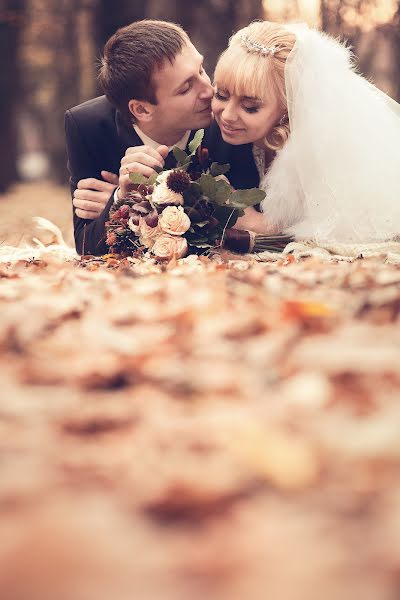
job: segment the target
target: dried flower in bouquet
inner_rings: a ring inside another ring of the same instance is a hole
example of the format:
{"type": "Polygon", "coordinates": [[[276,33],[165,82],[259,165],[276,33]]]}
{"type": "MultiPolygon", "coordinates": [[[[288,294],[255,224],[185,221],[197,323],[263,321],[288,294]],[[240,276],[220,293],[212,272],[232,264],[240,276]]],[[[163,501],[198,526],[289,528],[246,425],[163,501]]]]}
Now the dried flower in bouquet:
{"type": "Polygon", "coordinates": [[[189,145],[189,154],[178,148],[172,149],[178,164],[175,168],[155,173],[148,178],[138,173],[131,173],[130,178],[135,189],[114,206],[110,213],[110,219],[106,224],[106,241],[112,253],[127,256],[147,252],[160,260],[169,260],[173,258],[180,258],[188,254],[197,254],[206,253],[218,247],[226,247],[238,252],[250,252],[254,246],[254,238],[247,232],[240,236],[240,241],[236,243],[237,234],[232,235],[232,228],[248,207],[258,204],[265,197],[265,192],[257,188],[242,190],[234,190],[225,175],[230,168],[228,164],[222,165],[210,161],[208,149],[200,147],[205,130],[199,130],[189,145]]]}

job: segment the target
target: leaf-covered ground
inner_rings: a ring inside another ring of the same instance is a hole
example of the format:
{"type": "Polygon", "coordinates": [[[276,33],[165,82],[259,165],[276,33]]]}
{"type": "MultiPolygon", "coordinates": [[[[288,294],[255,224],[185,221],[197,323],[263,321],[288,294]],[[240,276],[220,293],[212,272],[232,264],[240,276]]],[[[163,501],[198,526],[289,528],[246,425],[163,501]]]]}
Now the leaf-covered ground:
{"type": "Polygon", "coordinates": [[[0,597],[9,600],[260,600],[396,600],[400,593],[400,329],[400,267],[375,259],[323,263],[314,258],[259,263],[227,255],[210,259],[189,258],[167,267],[141,261],[96,260],[63,262],[51,257],[0,265],[0,541],[0,597]]]}

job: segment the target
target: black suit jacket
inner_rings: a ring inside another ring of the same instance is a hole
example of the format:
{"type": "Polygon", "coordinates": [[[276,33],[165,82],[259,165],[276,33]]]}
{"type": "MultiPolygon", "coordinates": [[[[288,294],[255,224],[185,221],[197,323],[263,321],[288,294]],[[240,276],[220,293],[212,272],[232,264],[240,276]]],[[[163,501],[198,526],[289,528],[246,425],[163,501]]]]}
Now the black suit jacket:
{"type": "MultiPolygon", "coordinates": [[[[127,148],[142,145],[142,141],[136,133],[134,129],[125,125],[120,114],[109,102],[104,95],[69,109],[65,115],[65,126],[71,194],[72,197],[80,179],[91,177],[101,179],[101,171],[106,170],[118,174],[121,160],[127,148]]],[[[207,131],[202,146],[208,148],[212,160],[221,163],[229,163],[231,168],[227,175],[233,186],[239,189],[258,187],[259,177],[254,162],[250,144],[239,146],[230,146],[223,141],[218,127],[214,122],[207,131]]],[[[76,249],[79,254],[87,254],[100,255],[106,253],[108,249],[105,243],[105,224],[109,218],[109,213],[115,195],[112,195],[100,216],[93,220],[80,219],[73,211],[74,232],[76,249]]]]}

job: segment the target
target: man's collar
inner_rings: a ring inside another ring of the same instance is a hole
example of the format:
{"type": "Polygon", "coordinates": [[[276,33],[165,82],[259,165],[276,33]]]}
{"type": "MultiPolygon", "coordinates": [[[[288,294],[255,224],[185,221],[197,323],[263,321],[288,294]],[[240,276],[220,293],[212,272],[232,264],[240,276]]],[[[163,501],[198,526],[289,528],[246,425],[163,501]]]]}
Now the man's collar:
{"type": "MultiPolygon", "coordinates": [[[[137,134],[143,142],[143,144],[147,145],[154,149],[160,146],[161,144],[155,141],[148,136],[134,123],[133,128],[137,134]]],[[[190,136],[191,131],[189,129],[184,135],[177,143],[170,147],[169,146],[169,151],[176,146],[182,150],[185,150],[190,136]]]]}

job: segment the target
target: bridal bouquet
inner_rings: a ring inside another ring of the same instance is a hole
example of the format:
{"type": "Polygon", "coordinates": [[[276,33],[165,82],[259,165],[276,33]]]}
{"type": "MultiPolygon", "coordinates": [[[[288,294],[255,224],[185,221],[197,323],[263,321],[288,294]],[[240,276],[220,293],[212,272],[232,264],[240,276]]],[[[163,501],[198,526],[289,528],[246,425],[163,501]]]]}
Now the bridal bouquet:
{"type": "Polygon", "coordinates": [[[245,209],[258,203],[264,198],[265,192],[259,189],[233,190],[224,174],[229,170],[229,165],[222,165],[210,161],[207,149],[200,147],[205,131],[199,129],[189,146],[190,155],[178,148],[172,149],[178,164],[175,168],[155,173],[149,178],[137,173],[129,174],[135,189],[127,196],[115,205],[110,213],[110,219],[106,224],[106,241],[111,253],[126,256],[149,252],[160,261],[183,257],[189,254],[199,254],[206,253],[218,247],[224,247],[237,252],[250,252],[254,246],[254,239],[249,232],[231,229],[245,209]]]}

